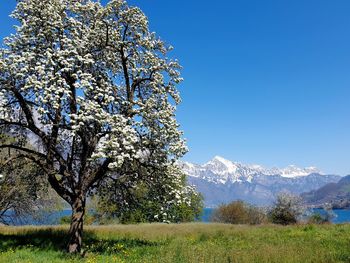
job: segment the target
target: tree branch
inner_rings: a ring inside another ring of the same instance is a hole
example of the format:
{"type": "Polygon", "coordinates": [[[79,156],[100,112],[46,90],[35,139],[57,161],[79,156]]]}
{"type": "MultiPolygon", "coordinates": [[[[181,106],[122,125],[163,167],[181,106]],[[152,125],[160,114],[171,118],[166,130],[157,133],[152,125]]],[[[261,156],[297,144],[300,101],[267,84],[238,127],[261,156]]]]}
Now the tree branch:
{"type": "Polygon", "coordinates": [[[10,90],[13,92],[14,96],[18,99],[20,106],[24,113],[28,124],[28,128],[31,130],[43,140],[44,142],[47,141],[46,134],[39,129],[35,124],[31,110],[28,106],[25,99],[24,98],[16,88],[12,86],[10,86],[10,90]]]}
{"type": "Polygon", "coordinates": [[[44,159],[44,160],[46,159],[46,155],[42,153],[26,148],[16,145],[8,144],[4,144],[6,145],[0,145],[0,149],[3,148],[8,148],[15,149],[21,151],[38,156],[39,157],[44,159]]]}
{"type": "Polygon", "coordinates": [[[87,182],[83,185],[83,189],[86,190],[90,188],[92,186],[97,182],[101,180],[108,170],[109,169],[108,167],[112,160],[111,158],[107,158],[98,169],[93,172],[85,181],[87,182]]]}

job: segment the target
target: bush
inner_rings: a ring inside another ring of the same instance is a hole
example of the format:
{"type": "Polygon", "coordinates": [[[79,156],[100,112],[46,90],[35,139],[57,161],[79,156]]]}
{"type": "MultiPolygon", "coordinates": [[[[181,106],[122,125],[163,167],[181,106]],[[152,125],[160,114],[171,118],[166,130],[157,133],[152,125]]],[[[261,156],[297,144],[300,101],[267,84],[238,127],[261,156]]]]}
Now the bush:
{"type": "Polygon", "coordinates": [[[250,206],[248,210],[248,219],[249,219],[248,223],[252,225],[256,225],[266,223],[268,222],[268,219],[265,211],[261,208],[256,207],[252,206],[250,206]]]}
{"type": "Polygon", "coordinates": [[[220,206],[214,211],[211,221],[215,222],[235,224],[260,224],[266,222],[266,216],[264,212],[259,208],[252,206],[241,201],[235,201],[228,204],[224,204],[220,206]]]}
{"type": "Polygon", "coordinates": [[[326,217],[323,215],[319,213],[314,213],[316,214],[312,214],[308,219],[307,223],[312,224],[323,224],[328,223],[330,222],[327,217],[326,217]]]}
{"type": "MultiPolygon", "coordinates": [[[[96,219],[94,216],[88,213],[87,212],[84,216],[84,224],[89,225],[91,225],[95,223],[96,219]]],[[[70,225],[71,223],[71,216],[69,215],[65,216],[62,216],[59,220],[59,224],[62,225],[70,225]]]]}
{"type": "Polygon", "coordinates": [[[299,218],[303,213],[303,208],[301,204],[301,200],[299,197],[284,193],[277,196],[277,199],[274,205],[270,211],[268,216],[269,216],[270,221],[275,224],[279,224],[284,225],[294,224],[298,222],[299,218]]]}
{"type": "Polygon", "coordinates": [[[323,207],[323,211],[312,214],[308,219],[308,223],[313,224],[322,224],[331,223],[332,221],[336,216],[336,215],[333,211],[331,206],[329,204],[325,204],[323,207]]]}
{"type": "Polygon", "coordinates": [[[71,222],[71,216],[62,216],[59,220],[59,224],[64,225],[69,225],[71,222]]]}

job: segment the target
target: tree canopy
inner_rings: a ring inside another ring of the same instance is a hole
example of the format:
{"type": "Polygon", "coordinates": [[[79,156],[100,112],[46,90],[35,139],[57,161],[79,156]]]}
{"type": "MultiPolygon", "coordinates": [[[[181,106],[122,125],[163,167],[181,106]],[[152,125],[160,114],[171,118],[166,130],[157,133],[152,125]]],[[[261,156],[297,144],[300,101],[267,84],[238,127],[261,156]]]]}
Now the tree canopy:
{"type": "MultiPolygon", "coordinates": [[[[128,182],[143,176],[137,171],[141,167],[155,171],[161,171],[175,165],[175,161],[185,153],[187,149],[175,118],[176,105],[181,101],[176,86],[181,80],[179,63],[169,58],[167,54],[172,48],[150,31],[147,18],[139,8],[128,6],[124,0],[113,0],[104,6],[98,1],[88,0],[20,0],[12,16],[20,22],[14,34],[5,39],[5,46],[0,51],[0,128],[6,128],[16,139],[15,143],[1,144],[0,148],[11,148],[21,152],[21,156],[39,165],[53,189],[72,206],[72,219],[70,233],[69,252],[80,252],[86,198],[87,194],[95,194],[98,186],[113,173],[114,178],[128,182]],[[33,141],[34,149],[26,147],[25,141],[33,141]]],[[[146,173],[142,180],[152,185],[153,177],[152,173],[146,173]]],[[[157,172],[154,176],[161,177],[165,174],[157,172]]]]}

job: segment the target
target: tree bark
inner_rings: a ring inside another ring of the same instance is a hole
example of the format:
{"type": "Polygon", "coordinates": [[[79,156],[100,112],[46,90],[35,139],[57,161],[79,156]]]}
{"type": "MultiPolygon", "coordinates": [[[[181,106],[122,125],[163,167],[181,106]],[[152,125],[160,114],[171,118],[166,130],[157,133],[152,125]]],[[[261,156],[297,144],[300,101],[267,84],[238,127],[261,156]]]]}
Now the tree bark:
{"type": "Polygon", "coordinates": [[[71,223],[69,233],[70,239],[68,245],[68,252],[70,253],[74,253],[76,254],[81,252],[82,244],[83,224],[84,220],[85,208],[85,196],[81,195],[74,199],[74,200],[72,204],[72,212],[71,223]]]}

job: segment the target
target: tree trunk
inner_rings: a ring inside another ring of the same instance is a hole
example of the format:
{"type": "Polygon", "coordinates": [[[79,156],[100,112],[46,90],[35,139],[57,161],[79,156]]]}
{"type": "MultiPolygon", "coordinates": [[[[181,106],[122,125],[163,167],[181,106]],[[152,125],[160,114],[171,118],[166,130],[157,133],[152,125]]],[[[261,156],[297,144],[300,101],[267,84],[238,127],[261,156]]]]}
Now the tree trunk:
{"type": "Polygon", "coordinates": [[[76,198],[72,204],[72,215],[70,228],[69,233],[70,238],[68,246],[68,252],[71,253],[81,253],[82,243],[83,223],[84,219],[85,209],[85,196],[81,195],[76,198]]]}

